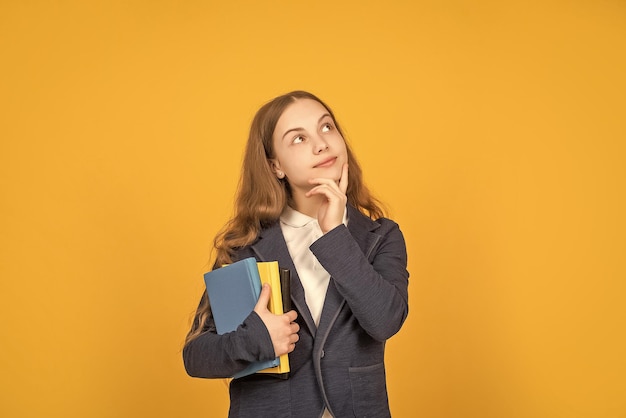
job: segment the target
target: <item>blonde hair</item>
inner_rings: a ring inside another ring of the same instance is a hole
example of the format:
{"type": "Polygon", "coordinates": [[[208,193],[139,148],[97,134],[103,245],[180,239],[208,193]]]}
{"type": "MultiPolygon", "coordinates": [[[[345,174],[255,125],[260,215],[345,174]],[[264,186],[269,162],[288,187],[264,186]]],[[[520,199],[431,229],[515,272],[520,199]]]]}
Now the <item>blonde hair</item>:
{"type": "MultiPolygon", "coordinates": [[[[340,134],[345,137],[331,109],[321,100],[313,94],[303,91],[295,91],[279,96],[267,103],[258,110],[252,122],[244,155],[242,169],[235,200],[234,214],[214,239],[216,254],[214,266],[219,266],[236,261],[233,257],[237,249],[251,244],[256,241],[262,228],[277,222],[283,210],[289,201],[291,196],[289,185],[285,179],[279,180],[272,171],[269,159],[274,158],[273,135],[278,120],[288,106],[301,99],[310,99],[319,102],[330,114],[340,134]]],[[[383,206],[370,192],[363,182],[361,169],[347,142],[346,143],[348,160],[349,180],[346,194],[348,203],[370,218],[375,219],[385,216],[383,206]]],[[[211,314],[208,299],[205,294],[196,313],[193,325],[186,339],[185,344],[189,343],[203,332],[211,314]]]]}

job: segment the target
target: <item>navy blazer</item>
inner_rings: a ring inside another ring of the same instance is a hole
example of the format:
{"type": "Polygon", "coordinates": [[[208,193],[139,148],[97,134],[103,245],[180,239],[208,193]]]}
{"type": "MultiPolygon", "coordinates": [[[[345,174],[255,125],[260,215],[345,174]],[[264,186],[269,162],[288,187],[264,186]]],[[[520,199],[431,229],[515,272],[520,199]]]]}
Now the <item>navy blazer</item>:
{"type": "MultiPolygon", "coordinates": [[[[278,261],[280,266],[292,270],[291,296],[294,308],[298,313],[299,339],[293,352],[289,354],[291,372],[288,380],[257,374],[230,381],[230,417],[319,418],[326,406],[334,417],[390,417],[385,378],[384,355],[385,341],[400,329],[408,313],[408,281],[406,245],[397,223],[385,218],[373,221],[348,205],[348,227],[342,224],[322,236],[309,247],[331,277],[319,323],[316,327],[305,300],[304,290],[294,266],[278,222],[262,230],[256,242],[237,251],[234,261],[253,256],[259,261],[278,261]]],[[[184,347],[183,353],[184,363],[188,374],[195,377],[216,378],[229,377],[246,366],[248,362],[274,358],[273,346],[268,332],[258,315],[253,311],[236,331],[218,336],[211,320],[202,334],[184,347]]]]}

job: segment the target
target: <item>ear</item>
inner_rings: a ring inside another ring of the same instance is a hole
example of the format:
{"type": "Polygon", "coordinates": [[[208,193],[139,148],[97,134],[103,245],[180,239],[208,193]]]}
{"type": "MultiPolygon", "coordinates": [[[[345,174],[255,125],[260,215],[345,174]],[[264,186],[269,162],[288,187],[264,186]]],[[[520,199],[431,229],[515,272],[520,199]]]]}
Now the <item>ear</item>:
{"type": "Polygon", "coordinates": [[[280,163],[277,159],[268,159],[269,163],[272,170],[278,179],[282,179],[285,177],[285,173],[281,170],[280,163]]]}

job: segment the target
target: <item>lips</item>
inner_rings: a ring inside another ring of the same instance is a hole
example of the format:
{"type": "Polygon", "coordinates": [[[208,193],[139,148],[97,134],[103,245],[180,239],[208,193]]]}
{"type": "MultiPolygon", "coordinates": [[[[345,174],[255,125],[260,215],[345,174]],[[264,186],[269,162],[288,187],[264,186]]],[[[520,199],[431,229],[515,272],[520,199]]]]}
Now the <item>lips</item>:
{"type": "Polygon", "coordinates": [[[318,168],[329,167],[333,165],[337,158],[338,157],[332,157],[325,160],[314,166],[314,168],[318,168]]]}

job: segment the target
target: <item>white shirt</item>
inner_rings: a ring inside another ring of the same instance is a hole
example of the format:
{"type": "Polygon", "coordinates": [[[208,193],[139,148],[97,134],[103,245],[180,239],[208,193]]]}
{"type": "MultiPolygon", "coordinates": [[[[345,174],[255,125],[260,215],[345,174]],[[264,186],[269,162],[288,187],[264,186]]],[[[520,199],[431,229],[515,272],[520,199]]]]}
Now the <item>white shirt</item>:
{"type": "Polygon", "coordinates": [[[305,292],[305,299],[316,325],[318,325],[330,277],[329,273],[324,269],[308,247],[323,234],[317,220],[299,212],[287,206],[280,217],[280,225],[290,254],[305,292]]]}

